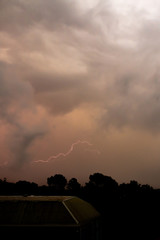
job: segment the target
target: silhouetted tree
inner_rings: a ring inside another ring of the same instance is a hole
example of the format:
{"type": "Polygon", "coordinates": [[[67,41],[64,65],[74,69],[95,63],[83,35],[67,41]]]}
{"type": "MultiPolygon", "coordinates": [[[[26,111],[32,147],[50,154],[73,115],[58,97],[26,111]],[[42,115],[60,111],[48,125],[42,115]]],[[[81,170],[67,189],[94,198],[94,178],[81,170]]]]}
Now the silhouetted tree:
{"type": "Polygon", "coordinates": [[[3,195],[10,195],[14,194],[14,188],[15,184],[11,182],[8,182],[6,178],[4,178],[4,179],[0,181],[0,194],[3,195]]]}
{"type": "Polygon", "coordinates": [[[141,184],[141,190],[145,192],[152,192],[153,191],[153,187],[151,187],[151,186],[147,184],[143,184],[142,186],[141,184]]]}
{"type": "Polygon", "coordinates": [[[137,181],[133,180],[131,180],[129,184],[130,189],[133,191],[139,191],[141,186],[137,181]]]}
{"type": "Polygon", "coordinates": [[[25,180],[21,180],[17,182],[16,183],[16,187],[15,185],[16,191],[16,193],[19,194],[24,194],[22,195],[26,194],[30,195],[31,194],[36,194],[38,190],[38,185],[36,183],[32,182],[24,181],[25,180]]]}
{"type": "Polygon", "coordinates": [[[73,194],[77,194],[80,190],[81,186],[79,182],[78,182],[76,178],[71,178],[68,183],[67,185],[67,189],[73,194]]]}
{"type": "Polygon", "coordinates": [[[117,199],[118,189],[118,183],[113,179],[109,176],[106,176],[101,173],[95,173],[89,176],[89,182],[85,184],[85,186],[83,192],[85,199],[86,200],[90,202],[100,211],[107,211],[109,217],[109,210],[110,212],[110,216],[113,215],[113,209],[115,212],[116,207],[115,207],[117,199]],[[113,206],[113,208],[111,208],[111,203],[113,206]]]}
{"type": "Polygon", "coordinates": [[[90,178],[90,182],[88,183],[95,185],[95,186],[100,188],[104,188],[108,190],[112,190],[110,191],[117,189],[118,185],[118,183],[113,179],[111,178],[113,177],[102,175],[104,174],[99,173],[95,173],[92,175],[90,175],[89,180],[90,178]]]}
{"type": "Polygon", "coordinates": [[[67,183],[67,181],[65,177],[61,174],[55,174],[55,175],[48,178],[47,177],[47,182],[49,187],[53,187],[55,191],[61,192],[64,191],[65,187],[67,183]]]}

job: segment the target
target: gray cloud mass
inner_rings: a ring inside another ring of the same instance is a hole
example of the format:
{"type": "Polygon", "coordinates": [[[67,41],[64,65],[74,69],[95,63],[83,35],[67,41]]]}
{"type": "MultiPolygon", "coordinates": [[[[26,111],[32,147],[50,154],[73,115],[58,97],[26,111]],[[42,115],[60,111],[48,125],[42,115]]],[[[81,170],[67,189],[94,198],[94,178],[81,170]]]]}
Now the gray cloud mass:
{"type": "MultiPolygon", "coordinates": [[[[101,133],[113,128],[119,130],[127,128],[137,131],[138,130],[157,135],[160,131],[160,89],[159,58],[160,48],[159,41],[160,37],[159,22],[159,15],[152,19],[146,11],[140,11],[138,7],[129,5],[125,13],[116,10],[112,1],[97,1],[96,4],[84,11],[80,6],[80,2],[72,0],[37,0],[33,1],[15,0],[8,1],[0,0],[0,120],[5,130],[9,129],[6,140],[8,149],[13,159],[12,165],[21,165],[33,157],[30,149],[38,141],[54,130],[50,128],[53,121],[60,117],[66,121],[66,116],[71,116],[73,122],[74,111],[88,111],[87,119],[92,119],[99,132],[97,139],[101,139],[101,133]]],[[[90,136],[95,135],[95,129],[91,130],[90,136]]],[[[77,122],[81,121],[77,116],[77,122]]],[[[9,162],[10,157],[6,157],[9,162]]]]}

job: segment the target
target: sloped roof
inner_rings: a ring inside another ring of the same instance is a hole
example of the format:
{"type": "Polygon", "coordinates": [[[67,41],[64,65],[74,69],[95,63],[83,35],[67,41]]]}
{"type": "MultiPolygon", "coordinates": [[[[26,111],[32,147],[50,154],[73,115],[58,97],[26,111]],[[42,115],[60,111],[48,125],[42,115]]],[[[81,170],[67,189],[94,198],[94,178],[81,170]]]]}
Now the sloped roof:
{"type": "Polygon", "coordinates": [[[99,213],[88,203],[79,198],[75,197],[65,196],[30,196],[26,197],[16,196],[0,196],[0,225],[32,226],[76,226],[85,224],[99,216],[99,213]]]}

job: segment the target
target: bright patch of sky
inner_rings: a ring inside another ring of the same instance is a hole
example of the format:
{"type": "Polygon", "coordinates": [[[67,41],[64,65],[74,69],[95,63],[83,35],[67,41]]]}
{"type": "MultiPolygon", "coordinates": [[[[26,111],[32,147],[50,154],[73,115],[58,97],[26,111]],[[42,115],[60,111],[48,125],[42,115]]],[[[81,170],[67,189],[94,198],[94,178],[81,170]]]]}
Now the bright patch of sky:
{"type": "Polygon", "coordinates": [[[159,17],[160,3],[158,0],[124,0],[112,0],[111,3],[115,10],[120,13],[125,13],[129,11],[127,10],[139,11],[139,13],[146,14],[146,17],[152,19],[157,18],[158,15],[159,17]]]}

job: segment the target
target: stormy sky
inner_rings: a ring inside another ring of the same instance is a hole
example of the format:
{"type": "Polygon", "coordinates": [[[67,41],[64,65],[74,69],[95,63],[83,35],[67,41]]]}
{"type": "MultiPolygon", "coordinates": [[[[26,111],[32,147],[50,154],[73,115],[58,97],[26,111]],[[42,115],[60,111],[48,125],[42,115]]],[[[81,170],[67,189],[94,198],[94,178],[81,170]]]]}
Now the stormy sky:
{"type": "Polygon", "coordinates": [[[40,184],[45,184],[48,177],[57,173],[63,174],[68,178],[75,177],[81,182],[85,182],[92,173],[99,172],[112,177],[119,183],[135,180],[142,184],[149,184],[155,187],[160,187],[160,51],[160,2],[156,0],[56,0],[0,0],[0,142],[0,179],[6,178],[10,181],[25,180],[34,181],[40,184]]]}

